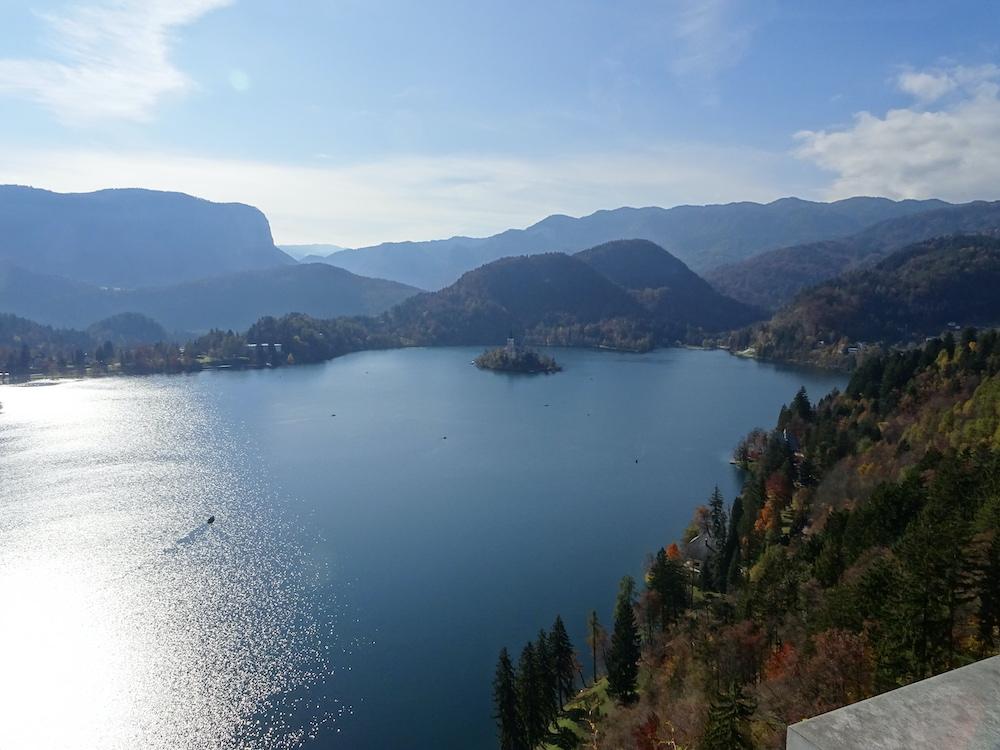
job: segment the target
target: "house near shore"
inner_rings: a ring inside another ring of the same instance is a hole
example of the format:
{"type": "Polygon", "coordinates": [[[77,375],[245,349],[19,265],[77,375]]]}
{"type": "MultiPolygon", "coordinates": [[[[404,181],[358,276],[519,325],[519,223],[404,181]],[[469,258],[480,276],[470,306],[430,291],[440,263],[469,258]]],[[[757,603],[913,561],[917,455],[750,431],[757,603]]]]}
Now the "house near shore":
{"type": "Polygon", "coordinates": [[[717,546],[709,533],[705,532],[697,535],[684,544],[682,551],[685,561],[685,565],[696,572],[700,572],[702,567],[707,561],[717,550],[717,546]]]}

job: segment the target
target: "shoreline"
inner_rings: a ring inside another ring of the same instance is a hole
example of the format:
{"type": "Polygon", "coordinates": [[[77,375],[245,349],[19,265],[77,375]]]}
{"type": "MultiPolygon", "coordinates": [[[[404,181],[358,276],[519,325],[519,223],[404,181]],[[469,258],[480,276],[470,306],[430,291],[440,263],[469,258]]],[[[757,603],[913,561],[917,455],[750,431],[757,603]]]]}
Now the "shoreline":
{"type": "MultiPolygon", "coordinates": [[[[268,364],[262,365],[250,362],[221,361],[217,363],[206,362],[197,367],[184,368],[177,370],[156,370],[145,372],[131,372],[118,370],[94,372],[90,367],[84,372],[33,373],[26,379],[9,380],[0,384],[0,386],[24,386],[55,385],[63,381],[69,381],[105,378],[194,375],[204,372],[213,372],[260,370],[279,370],[289,367],[298,367],[323,364],[353,354],[367,352],[415,349],[436,349],[477,348],[485,344],[465,344],[429,345],[405,345],[394,347],[364,348],[345,352],[324,360],[299,362],[275,366],[268,364]]],[[[600,345],[580,346],[545,344],[533,344],[539,348],[578,351],[589,351],[636,355],[647,354],[655,351],[676,349],[707,352],[722,351],[733,357],[781,367],[791,367],[827,373],[851,373],[849,368],[827,367],[810,362],[764,358],[751,354],[736,352],[724,346],[705,346],[677,343],[645,349],[632,349],[600,345]]],[[[553,374],[552,372],[541,370],[529,373],[523,371],[488,368],[478,368],[510,374],[553,374]]]]}

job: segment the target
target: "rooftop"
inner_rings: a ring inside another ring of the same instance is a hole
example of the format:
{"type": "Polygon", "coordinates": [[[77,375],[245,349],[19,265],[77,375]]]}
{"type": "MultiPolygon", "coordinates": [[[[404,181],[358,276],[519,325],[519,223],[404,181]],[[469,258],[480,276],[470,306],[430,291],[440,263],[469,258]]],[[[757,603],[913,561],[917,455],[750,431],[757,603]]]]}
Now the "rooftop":
{"type": "Polygon", "coordinates": [[[995,656],[912,684],[790,726],[787,733],[787,750],[918,750],[922,748],[947,748],[951,750],[995,750],[1000,747],[1000,656],[995,656]]]}

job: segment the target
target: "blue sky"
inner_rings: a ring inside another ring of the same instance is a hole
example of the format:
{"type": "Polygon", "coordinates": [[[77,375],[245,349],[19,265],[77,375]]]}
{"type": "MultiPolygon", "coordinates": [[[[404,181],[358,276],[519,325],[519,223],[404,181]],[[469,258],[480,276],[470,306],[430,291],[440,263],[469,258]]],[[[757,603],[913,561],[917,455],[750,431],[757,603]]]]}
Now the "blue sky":
{"type": "Polygon", "coordinates": [[[964,200],[1000,198],[1000,15],[992,2],[738,2],[734,0],[477,2],[342,0],[5,0],[0,37],[0,181],[70,191],[125,186],[180,190],[212,199],[252,203],[266,211],[278,242],[327,242],[355,246],[382,241],[485,234],[531,223],[551,213],[583,214],[608,207],[773,199],[787,194],[822,200],[860,194],[964,200]]]}

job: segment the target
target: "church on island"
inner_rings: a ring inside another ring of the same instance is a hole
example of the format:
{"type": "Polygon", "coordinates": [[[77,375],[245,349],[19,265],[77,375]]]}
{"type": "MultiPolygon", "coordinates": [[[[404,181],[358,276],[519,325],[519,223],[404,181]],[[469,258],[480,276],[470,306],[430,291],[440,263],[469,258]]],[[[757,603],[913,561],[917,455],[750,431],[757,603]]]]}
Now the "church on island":
{"type": "Polygon", "coordinates": [[[512,332],[507,337],[505,346],[486,351],[474,360],[474,364],[481,369],[488,369],[498,371],[534,374],[535,373],[552,373],[560,371],[561,367],[552,358],[529,349],[518,347],[512,332]]]}

